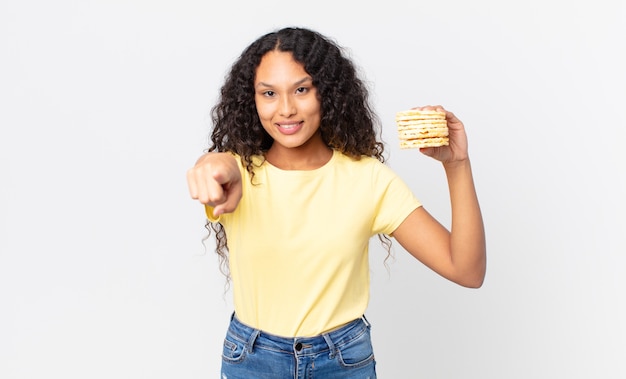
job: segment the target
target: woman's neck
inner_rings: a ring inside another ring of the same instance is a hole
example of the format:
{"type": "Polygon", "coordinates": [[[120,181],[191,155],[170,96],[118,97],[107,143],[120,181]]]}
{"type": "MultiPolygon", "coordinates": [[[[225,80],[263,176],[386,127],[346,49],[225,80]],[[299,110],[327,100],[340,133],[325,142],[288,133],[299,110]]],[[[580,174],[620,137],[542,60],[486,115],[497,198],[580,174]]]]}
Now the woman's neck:
{"type": "Polygon", "coordinates": [[[320,168],[330,161],[334,151],[329,147],[320,139],[319,142],[309,141],[310,143],[294,148],[288,148],[275,143],[270,148],[265,155],[265,159],[271,164],[276,167],[285,170],[312,170],[320,168]]]}

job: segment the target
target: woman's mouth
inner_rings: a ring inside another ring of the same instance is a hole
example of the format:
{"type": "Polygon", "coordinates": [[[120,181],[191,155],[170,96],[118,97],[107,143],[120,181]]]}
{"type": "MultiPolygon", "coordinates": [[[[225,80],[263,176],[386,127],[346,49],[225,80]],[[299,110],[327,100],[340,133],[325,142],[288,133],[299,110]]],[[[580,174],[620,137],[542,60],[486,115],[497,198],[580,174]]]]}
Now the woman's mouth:
{"type": "Polygon", "coordinates": [[[289,135],[293,134],[297,132],[301,129],[303,123],[304,122],[301,121],[297,122],[276,123],[278,129],[282,134],[289,135]]]}

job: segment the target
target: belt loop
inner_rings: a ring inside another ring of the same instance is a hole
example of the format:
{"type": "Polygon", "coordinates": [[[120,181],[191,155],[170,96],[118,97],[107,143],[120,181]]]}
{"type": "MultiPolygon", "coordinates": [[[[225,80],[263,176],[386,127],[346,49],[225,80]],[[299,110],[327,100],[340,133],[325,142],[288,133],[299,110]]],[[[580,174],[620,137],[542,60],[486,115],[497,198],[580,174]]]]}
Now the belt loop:
{"type": "Polygon", "coordinates": [[[252,355],[253,351],[253,347],[256,340],[260,334],[260,330],[256,330],[256,328],[251,335],[247,343],[248,350],[252,355]]]}
{"type": "Polygon", "coordinates": [[[372,328],[371,327],[371,324],[367,319],[365,315],[361,315],[363,316],[361,317],[368,329],[372,328]]]}
{"type": "Polygon", "coordinates": [[[322,334],[322,335],[328,346],[329,346],[330,352],[329,358],[332,359],[333,359],[337,352],[336,348],[329,335],[329,334],[326,333],[322,334]]]}

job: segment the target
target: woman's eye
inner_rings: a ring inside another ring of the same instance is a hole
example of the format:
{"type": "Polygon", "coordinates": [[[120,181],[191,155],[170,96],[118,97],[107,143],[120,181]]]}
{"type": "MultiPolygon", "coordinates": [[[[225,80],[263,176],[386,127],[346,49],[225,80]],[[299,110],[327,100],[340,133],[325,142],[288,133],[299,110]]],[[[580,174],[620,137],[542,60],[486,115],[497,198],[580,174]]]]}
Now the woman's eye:
{"type": "Polygon", "coordinates": [[[264,94],[264,96],[271,97],[273,97],[275,93],[273,92],[275,91],[266,91],[262,94],[264,94]]]}
{"type": "Polygon", "coordinates": [[[296,92],[299,93],[306,93],[308,89],[309,88],[304,87],[301,87],[297,88],[296,92]]]}

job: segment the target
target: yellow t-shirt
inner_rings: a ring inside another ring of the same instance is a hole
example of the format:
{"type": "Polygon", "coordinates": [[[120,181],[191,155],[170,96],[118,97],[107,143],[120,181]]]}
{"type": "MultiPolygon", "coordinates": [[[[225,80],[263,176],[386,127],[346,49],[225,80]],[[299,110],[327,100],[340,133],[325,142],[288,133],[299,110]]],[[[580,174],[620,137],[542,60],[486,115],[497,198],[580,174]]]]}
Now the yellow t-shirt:
{"type": "MultiPolygon", "coordinates": [[[[298,337],[318,335],[360,317],[366,310],[369,299],[369,268],[368,249],[370,238],[380,233],[390,235],[414,209],[421,206],[406,184],[386,166],[373,158],[365,157],[357,161],[335,151],[330,161],[320,168],[308,171],[282,170],[266,162],[255,168],[254,183],[237,158],[242,174],[243,196],[235,211],[219,218],[226,231],[235,310],[238,319],[248,325],[279,336],[298,337]]],[[[207,217],[213,221],[212,208],[206,207],[207,217]]]]}

